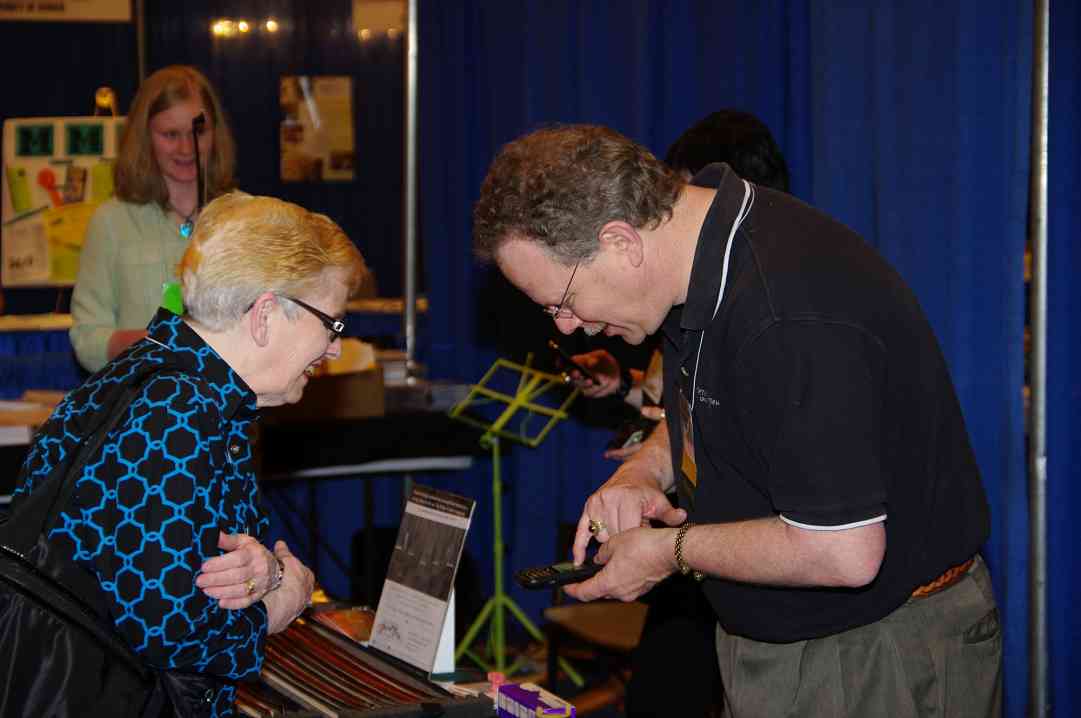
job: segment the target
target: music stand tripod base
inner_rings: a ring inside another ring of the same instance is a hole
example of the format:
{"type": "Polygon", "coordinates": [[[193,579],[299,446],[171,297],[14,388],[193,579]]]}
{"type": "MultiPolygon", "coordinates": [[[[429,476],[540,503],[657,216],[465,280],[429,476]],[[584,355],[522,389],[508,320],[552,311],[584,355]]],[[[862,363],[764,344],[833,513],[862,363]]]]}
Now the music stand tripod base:
{"type": "MultiPolygon", "coordinates": [[[[562,376],[543,372],[529,366],[530,358],[525,365],[497,359],[478,383],[472,386],[468,395],[449,412],[450,417],[484,430],[480,443],[492,452],[492,469],[494,592],[457,646],[455,660],[467,656],[485,670],[512,674],[522,662],[521,656],[508,666],[506,652],[506,611],[519,622],[534,639],[543,643],[544,635],[504,590],[504,546],[502,538],[502,513],[501,438],[536,448],[558,422],[567,418],[566,410],[578,394],[577,388],[562,396],[567,384],[562,376]],[[492,661],[485,660],[470,648],[485,623],[490,621],[488,651],[492,661]],[[546,418],[545,423],[533,434],[527,433],[528,423],[535,417],[546,418]],[[516,416],[519,430],[514,432],[508,427],[516,416]],[[500,388],[509,377],[512,387],[500,388]]],[[[581,687],[583,679],[565,660],[560,659],[560,664],[575,684],[581,687]]]]}

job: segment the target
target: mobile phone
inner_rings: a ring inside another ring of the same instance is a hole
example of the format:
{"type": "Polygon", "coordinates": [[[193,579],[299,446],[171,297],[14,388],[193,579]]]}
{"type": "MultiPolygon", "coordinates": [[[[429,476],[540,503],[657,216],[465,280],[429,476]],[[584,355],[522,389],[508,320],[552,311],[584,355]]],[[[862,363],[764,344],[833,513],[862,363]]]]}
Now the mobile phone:
{"type": "Polygon", "coordinates": [[[599,384],[598,380],[590,371],[586,369],[573,359],[571,355],[567,352],[553,339],[548,339],[548,346],[570,367],[578,371],[581,375],[585,377],[595,384],[599,384]]]}
{"type": "Polygon", "coordinates": [[[563,562],[519,570],[515,574],[515,578],[519,585],[527,589],[541,589],[584,581],[597,573],[604,567],[600,564],[593,563],[592,558],[588,558],[581,566],[576,566],[570,561],[563,562]]]}

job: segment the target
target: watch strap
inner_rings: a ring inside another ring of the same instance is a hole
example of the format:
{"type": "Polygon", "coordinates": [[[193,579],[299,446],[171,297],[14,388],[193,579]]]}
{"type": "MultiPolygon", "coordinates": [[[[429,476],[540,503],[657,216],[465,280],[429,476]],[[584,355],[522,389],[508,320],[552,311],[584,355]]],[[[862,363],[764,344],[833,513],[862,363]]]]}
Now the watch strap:
{"type": "Polygon", "coordinates": [[[696,525],[692,522],[687,522],[679,527],[676,535],[674,553],[676,564],[679,571],[682,575],[692,575],[695,581],[702,581],[705,575],[702,572],[692,569],[690,565],[686,562],[683,556],[683,549],[685,538],[690,529],[696,525]]]}

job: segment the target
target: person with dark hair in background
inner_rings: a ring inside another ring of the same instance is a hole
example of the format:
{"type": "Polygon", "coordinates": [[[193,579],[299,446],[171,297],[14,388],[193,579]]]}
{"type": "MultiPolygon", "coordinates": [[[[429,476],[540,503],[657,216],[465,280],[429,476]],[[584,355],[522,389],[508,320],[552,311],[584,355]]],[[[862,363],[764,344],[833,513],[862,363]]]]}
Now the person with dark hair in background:
{"type": "MultiPolygon", "coordinates": [[[[691,577],[675,574],[656,586],[642,598],[649,606],[641,638],[632,656],[632,673],[627,685],[626,715],[630,718],[667,715],[672,707],[672,687],[679,686],[680,714],[689,718],[719,713],[723,690],[717,665],[713,633],[716,618],[707,599],[691,577]]],[[[789,191],[789,175],[784,156],[766,124],[752,114],[733,109],[723,109],[706,116],[680,135],[669,148],[664,162],[689,179],[711,164],[726,162],[738,176],[756,184],[785,192],[789,191]]],[[[590,369],[598,381],[592,382],[575,376],[577,385],[586,396],[601,397],[620,392],[627,403],[654,419],[664,415],[643,401],[659,404],[663,367],[658,347],[645,371],[631,370],[625,374],[618,360],[604,349],[575,356],[575,360],[590,369]]],[[[623,448],[608,449],[605,456],[625,460],[642,446],[639,442],[623,448]]],[[[668,437],[663,421],[654,430],[668,437]]]]}
{"type": "Polygon", "coordinates": [[[741,177],[757,184],[785,192],[789,192],[789,172],[781,150],[769,129],[760,119],[749,113],[733,109],[721,109],[703,118],[679,136],[669,148],[664,160],[669,166],[683,173],[689,180],[708,165],[716,163],[726,163],[741,177]]]}
{"type": "MultiPolygon", "coordinates": [[[[669,442],[652,437],[586,500],[574,539],[574,561],[583,562],[591,539],[602,544],[595,559],[604,568],[590,579],[563,588],[573,598],[633,600],[676,571],[700,581],[718,620],[714,637],[728,716],[990,716],[1001,712],[1002,633],[988,572],[978,552],[991,530],[987,499],[945,358],[918,301],[895,270],[853,230],[786,194],[745,181],[724,165],[706,168],[690,184],[638,144],[605,127],[576,125],[539,130],[507,144],[492,162],[474,209],[474,249],[550,315],[559,331],[618,336],[634,346],[659,329],[664,331],[664,402],[669,442]],[[672,507],[665,492],[677,488],[682,508],[672,507]],[[716,179],[712,186],[699,186],[703,174],[716,179]]],[[[670,689],[677,702],[682,685],[670,689]]]]}
{"type": "Polygon", "coordinates": [[[235,145],[220,99],[205,76],[193,67],[176,65],[159,69],[141,83],[127,116],[114,171],[115,197],[100,206],[89,222],[79,263],[79,270],[71,301],[72,326],[70,337],[79,363],[93,373],[131,344],[146,335],[146,326],[162,302],[165,285],[177,283],[176,266],[186,249],[199,210],[198,169],[203,168],[206,202],[234,188],[235,145]],[[206,119],[198,138],[194,137],[193,120],[201,115],[206,119]]]}

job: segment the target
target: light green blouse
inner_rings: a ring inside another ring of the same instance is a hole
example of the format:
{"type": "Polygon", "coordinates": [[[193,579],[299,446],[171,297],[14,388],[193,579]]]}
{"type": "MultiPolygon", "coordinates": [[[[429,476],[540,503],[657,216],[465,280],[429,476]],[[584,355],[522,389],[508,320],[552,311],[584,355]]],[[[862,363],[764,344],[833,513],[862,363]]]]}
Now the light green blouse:
{"type": "Polygon", "coordinates": [[[71,302],[72,326],[70,337],[78,359],[87,370],[96,371],[107,363],[106,348],[109,337],[117,329],[144,329],[161,304],[163,283],[177,281],[176,267],[188,245],[188,240],[180,237],[177,226],[156,203],[134,204],[111,199],[98,208],[89,223],[81,255],[78,275],[71,302]]]}

